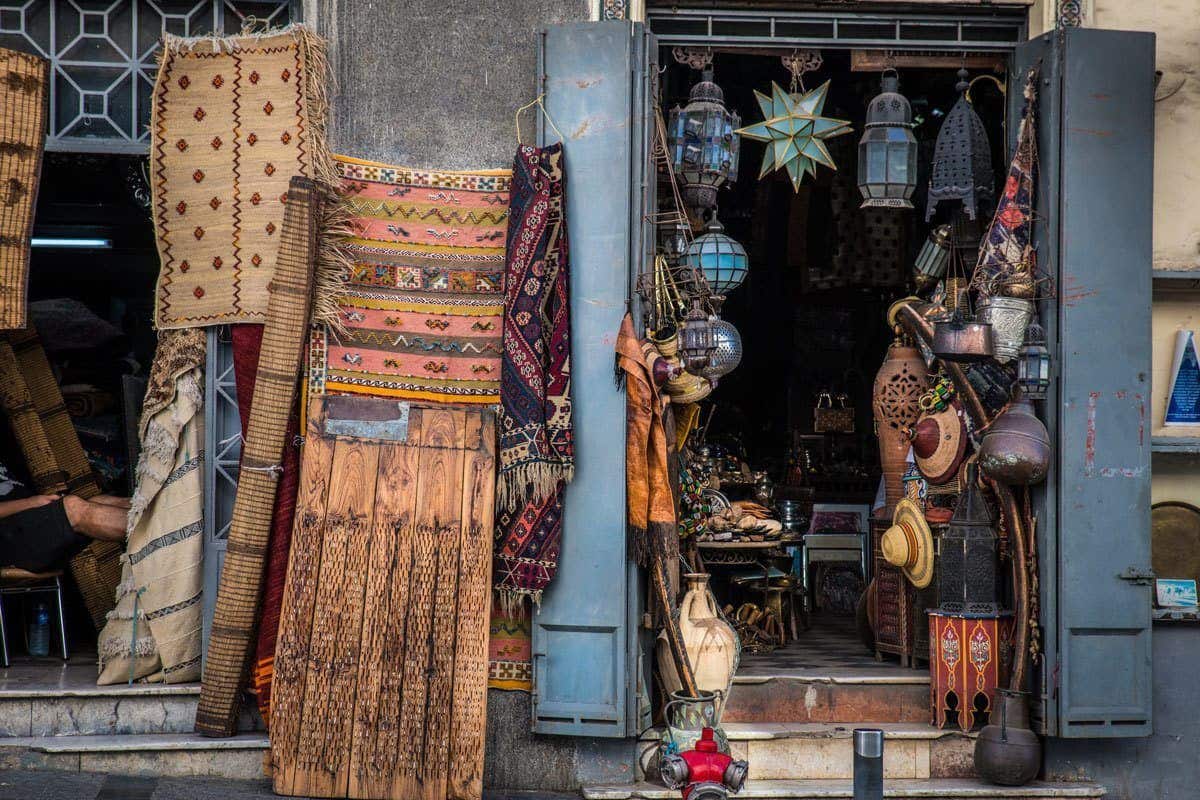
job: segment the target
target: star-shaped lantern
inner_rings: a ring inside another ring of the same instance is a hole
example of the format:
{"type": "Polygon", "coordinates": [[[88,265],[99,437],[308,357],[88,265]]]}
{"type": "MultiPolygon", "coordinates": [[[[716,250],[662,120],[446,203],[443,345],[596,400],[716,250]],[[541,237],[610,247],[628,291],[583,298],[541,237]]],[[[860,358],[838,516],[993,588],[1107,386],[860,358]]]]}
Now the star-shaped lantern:
{"type": "Polygon", "coordinates": [[[771,97],[755,90],[755,95],[764,117],[762,122],[738,129],[736,133],[751,139],[767,142],[759,178],[776,169],[785,168],[796,192],[806,174],[816,175],[816,164],[822,164],[832,169],[837,168],[823,140],[851,131],[850,122],[821,116],[830,82],[826,82],[819,87],[799,95],[790,94],[773,81],[771,97]]]}

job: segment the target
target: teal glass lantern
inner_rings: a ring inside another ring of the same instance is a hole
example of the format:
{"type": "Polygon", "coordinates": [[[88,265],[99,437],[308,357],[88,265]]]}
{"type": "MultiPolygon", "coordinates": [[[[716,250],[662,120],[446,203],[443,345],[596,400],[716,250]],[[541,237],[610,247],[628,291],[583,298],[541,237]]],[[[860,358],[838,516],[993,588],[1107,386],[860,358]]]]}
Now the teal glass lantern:
{"type": "Polygon", "coordinates": [[[705,233],[694,240],[688,247],[681,260],[683,266],[695,269],[702,273],[714,294],[722,296],[741,285],[748,272],[748,256],[742,245],[724,233],[724,227],[718,219],[715,212],[705,227],[705,233]]]}
{"type": "Polygon", "coordinates": [[[709,68],[703,71],[701,79],[691,90],[688,105],[671,109],[667,128],[668,148],[674,170],[681,183],[684,202],[698,211],[714,207],[717,201],[717,191],[722,185],[733,182],[737,175],[740,138],[733,132],[740,126],[740,116],[725,106],[723,91],[713,80],[713,70],[709,68]]]}
{"type": "Polygon", "coordinates": [[[898,76],[895,70],[889,69],[883,73],[881,93],[872,100],[868,107],[864,132],[859,144],[858,159],[858,185],[863,198],[862,207],[912,208],[911,198],[916,188],[917,174],[917,144],[913,131],[912,114],[910,102],[898,92],[898,76]]]}

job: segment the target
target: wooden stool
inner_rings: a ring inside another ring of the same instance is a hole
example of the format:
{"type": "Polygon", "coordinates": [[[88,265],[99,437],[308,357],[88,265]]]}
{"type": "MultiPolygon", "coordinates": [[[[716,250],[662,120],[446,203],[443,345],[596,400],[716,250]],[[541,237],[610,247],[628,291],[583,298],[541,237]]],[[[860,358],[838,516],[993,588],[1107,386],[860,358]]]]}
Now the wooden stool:
{"type": "Polygon", "coordinates": [[[68,660],[69,656],[62,596],[62,579],[63,572],[59,570],[37,573],[14,567],[2,567],[0,571],[0,651],[4,668],[8,668],[10,664],[7,642],[7,633],[4,621],[3,608],[3,596],[7,594],[30,594],[42,592],[54,592],[56,601],[63,661],[68,660]]]}

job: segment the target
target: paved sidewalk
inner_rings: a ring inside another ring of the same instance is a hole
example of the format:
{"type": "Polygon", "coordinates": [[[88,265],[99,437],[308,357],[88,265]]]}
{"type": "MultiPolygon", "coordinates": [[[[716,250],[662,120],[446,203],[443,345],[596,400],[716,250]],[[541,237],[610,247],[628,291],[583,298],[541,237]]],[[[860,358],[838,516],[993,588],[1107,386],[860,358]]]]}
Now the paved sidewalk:
{"type": "MultiPolygon", "coordinates": [[[[233,781],[216,779],[135,777],[71,772],[0,771],[0,800],[273,800],[277,797],[271,790],[269,781],[233,781]]],[[[483,800],[577,800],[578,795],[516,792],[510,793],[485,791],[483,800]]]]}

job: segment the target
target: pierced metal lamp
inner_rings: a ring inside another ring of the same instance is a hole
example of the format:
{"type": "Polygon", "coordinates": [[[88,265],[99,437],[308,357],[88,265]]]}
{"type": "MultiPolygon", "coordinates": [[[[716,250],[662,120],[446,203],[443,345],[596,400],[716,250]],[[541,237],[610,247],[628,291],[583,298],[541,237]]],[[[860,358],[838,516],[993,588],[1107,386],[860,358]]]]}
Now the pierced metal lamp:
{"type": "Polygon", "coordinates": [[[668,148],[675,172],[683,185],[683,200],[696,211],[711,208],[717,204],[717,191],[724,183],[736,181],[740,138],[733,132],[740,126],[741,116],[725,107],[723,90],[713,80],[713,72],[710,66],[703,71],[701,79],[691,90],[688,105],[671,109],[668,126],[668,148]]]}

